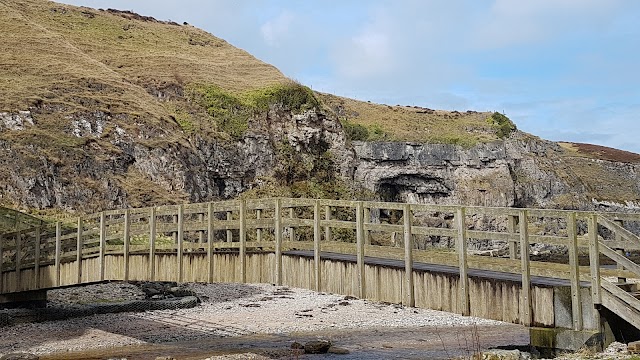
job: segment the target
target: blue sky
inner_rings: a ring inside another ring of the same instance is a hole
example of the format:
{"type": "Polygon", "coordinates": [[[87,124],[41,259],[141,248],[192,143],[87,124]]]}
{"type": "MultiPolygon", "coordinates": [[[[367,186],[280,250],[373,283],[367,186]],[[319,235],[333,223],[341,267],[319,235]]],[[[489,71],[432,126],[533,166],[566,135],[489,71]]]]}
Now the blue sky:
{"type": "Polygon", "coordinates": [[[640,153],[640,7],[640,1],[624,0],[325,0],[189,0],[175,1],[153,0],[64,0],[65,3],[101,8],[129,10],[161,19],[188,23],[204,29],[280,69],[286,75],[320,91],[386,104],[419,105],[436,109],[494,111],[504,112],[523,130],[547,139],[593,143],[640,153]]]}

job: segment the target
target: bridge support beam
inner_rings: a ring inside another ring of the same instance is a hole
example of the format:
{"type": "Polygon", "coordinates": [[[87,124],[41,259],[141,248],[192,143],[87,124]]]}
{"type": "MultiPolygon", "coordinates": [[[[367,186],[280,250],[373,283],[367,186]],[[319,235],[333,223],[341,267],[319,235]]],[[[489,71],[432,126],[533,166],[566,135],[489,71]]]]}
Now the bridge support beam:
{"type": "Polygon", "coordinates": [[[0,294],[0,307],[10,308],[27,307],[46,307],[47,297],[47,290],[34,290],[32,291],[26,291],[14,293],[4,294],[0,294]]]}

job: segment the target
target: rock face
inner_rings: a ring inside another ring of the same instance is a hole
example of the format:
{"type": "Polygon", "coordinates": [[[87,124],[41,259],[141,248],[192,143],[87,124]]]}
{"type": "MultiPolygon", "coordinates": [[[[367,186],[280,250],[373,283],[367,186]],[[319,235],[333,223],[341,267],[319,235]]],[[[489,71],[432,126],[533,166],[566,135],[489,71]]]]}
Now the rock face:
{"type": "MultiPolygon", "coordinates": [[[[102,113],[92,117],[86,114],[80,118],[69,118],[69,132],[81,140],[80,146],[48,148],[46,153],[38,144],[22,146],[0,139],[0,198],[0,202],[14,206],[40,209],[53,208],[91,212],[103,209],[187,201],[194,202],[232,198],[253,187],[260,178],[273,176],[278,169],[287,166],[280,158],[281,147],[285,145],[304,159],[317,157],[329,152],[338,172],[344,178],[351,178],[355,163],[353,151],[349,148],[339,122],[320,113],[312,111],[297,115],[274,105],[269,112],[262,117],[250,119],[248,132],[237,141],[211,136],[173,136],[169,133],[175,129],[147,129],[142,127],[133,132],[109,123],[102,113]]],[[[30,117],[3,114],[1,132],[19,132],[16,120],[33,123],[30,117]]]]}
{"type": "Polygon", "coordinates": [[[310,173],[317,170],[304,167],[328,153],[335,176],[352,185],[370,190],[383,200],[420,203],[562,208],[637,211],[640,195],[640,165],[568,156],[560,145],[517,132],[506,140],[483,144],[467,149],[455,145],[390,142],[348,142],[340,122],[333,116],[315,110],[296,115],[276,104],[266,113],[249,119],[249,128],[243,137],[235,140],[203,134],[174,134],[181,131],[174,126],[124,125],[126,119],[115,119],[101,111],[66,116],[69,140],[53,147],[33,141],[16,143],[6,139],[25,137],[27,132],[38,130],[38,114],[52,109],[34,109],[13,114],[0,113],[0,203],[12,206],[41,209],[54,208],[91,212],[113,208],[184,202],[195,202],[232,198],[259,185],[263,179],[280,176],[280,181],[288,182],[287,168],[297,164],[310,173]],[[295,159],[282,156],[285,151],[295,152],[295,159]]]}
{"type": "MultiPolygon", "coordinates": [[[[367,188],[378,193],[384,200],[416,203],[455,204],[508,207],[535,207],[589,209],[611,207],[618,209],[636,207],[631,203],[609,203],[600,201],[589,195],[607,193],[607,189],[595,189],[579,170],[583,167],[607,168],[608,176],[620,176],[633,184],[637,184],[638,165],[588,159],[571,158],[572,162],[568,161],[564,151],[557,143],[541,140],[522,133],[517,133],[505,141],[481,144],[469,149],[447,144],[378,143],[356,142],[354,146],[357,162],[354,179],[367,188]]],[[[629,199],[639,199],[637,185],[629,191],[629,199]]]]}

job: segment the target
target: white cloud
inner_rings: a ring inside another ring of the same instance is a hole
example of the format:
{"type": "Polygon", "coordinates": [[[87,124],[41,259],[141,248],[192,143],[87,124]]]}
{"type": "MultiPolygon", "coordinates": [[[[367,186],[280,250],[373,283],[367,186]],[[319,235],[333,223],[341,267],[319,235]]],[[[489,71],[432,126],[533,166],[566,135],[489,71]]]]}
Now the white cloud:
{"type": "Polygon", "coordinates": [[[379,12],[375,12],[372,17],[371,22],[365,24],[354,35],[342,39],[332,50],[331,58],[339,76],[354,79],[362,79],[372,77],[383,77],[394,70],[395,64],[393,36],[389,20],[379,12]]]}
{"type": "Polygon", "coordinates": [[[268,45],[274,47],[279,47],[282,38],[288,36],[294,22],[295,18],[294,14],[286,10],[279,14],[276,18],[270,20],[263,24],[260,29],[263,38],[268,45]]]}
{"type": "Polygon", "coordinates": [[[515,45],[524,45],[548,40],[568,32],[577,31],[584,28],[605,27],[610,23],[611,17],[620,6],[620,0],[601,1],[597,0],[543,0],[529,1],[495,0],[488,12],[475,25],[470,34],[470,45],[477,48],[500,48],[515,45]]]}

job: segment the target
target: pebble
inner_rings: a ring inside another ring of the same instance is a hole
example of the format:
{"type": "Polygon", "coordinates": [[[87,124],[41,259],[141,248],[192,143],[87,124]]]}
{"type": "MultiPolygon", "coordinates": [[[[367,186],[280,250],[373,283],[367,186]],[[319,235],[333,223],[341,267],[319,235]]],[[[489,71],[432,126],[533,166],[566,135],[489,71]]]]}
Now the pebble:
{"type": "MultiPolygon", "coordinates": [[[[352,329],[382,327],[436,327],[505,324],[497,321],[462,316],[439,311],[404,307],[331,294],[320,294],[313,291],[263,284],[185,284],[185,289],[194,292],[203,301],[199,306],[189,309],[151,311],[139,313],[104,314],[58,321],[17,325],[3,329],[3,335],[0,339],[0,355],[15,352],[26,352],[40,355],[61,352],[125,346],[130,345],[210,338],[211,336],[226,337],[263,333],[282,334],[331,329],[352,329]],[[348,301],[349,306],[338,306],[343,301],[348,301]],[[174,331],[180,327],[185,331],[174,331]],[[33,334],[27,337],[23,334],[33,334]]],[[[53,290],[51,299],[58,304],[88,303],[95,300],[106,301],[137,299],[144,296],[137,286],[123,283],[109,283],[75,288],[53,290]]]]}

